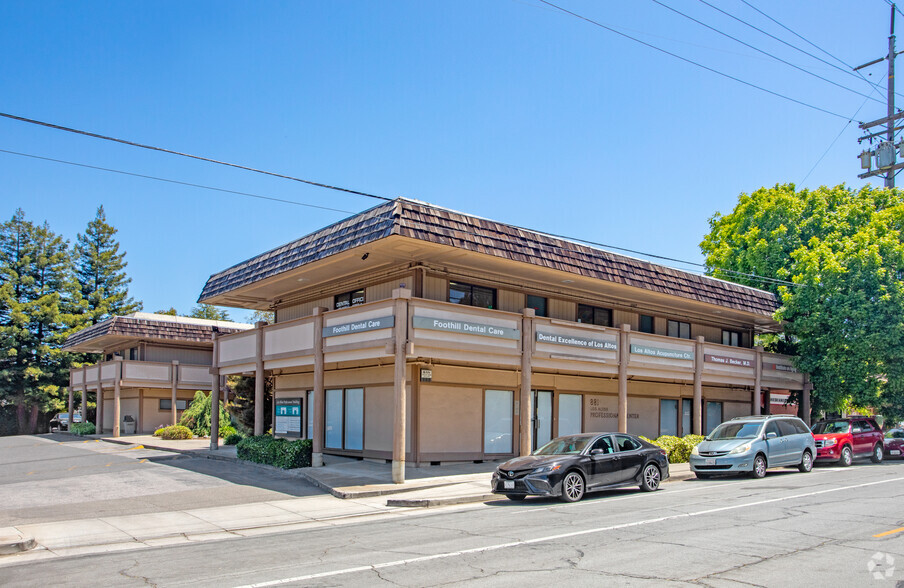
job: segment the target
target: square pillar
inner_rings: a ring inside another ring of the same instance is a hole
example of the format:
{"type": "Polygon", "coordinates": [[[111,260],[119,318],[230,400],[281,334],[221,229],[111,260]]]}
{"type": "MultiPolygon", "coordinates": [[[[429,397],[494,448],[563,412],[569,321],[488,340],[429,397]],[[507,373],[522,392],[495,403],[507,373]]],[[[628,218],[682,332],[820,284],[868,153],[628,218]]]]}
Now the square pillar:
{"type": "Polygon", "coordinates": [[[328,309],[321,307],[313,308],[314,322],[314,366],[313,403],[314,407],[312,441],[312,467],[318,467],[323,466],[324,425],[325,404],[324,373],[323,335],[324,318],[323,314],[328,309]]]}
{"type": "Polygon", "coordinates": [[[74,421],[74,392],[71,385],[68,390],[68,429],[71,430],[71,427],[74,421]]]}
{"type": "Polygon", "coordinates": [[[520,411],[520,429],[519,433],[520,445],[520,455],[525,456],[531,454],[532,442],[532,425],[533,409],[531,401],[532,391],[532,363],[533,341],[533,319],[535,315],[535,310],[531,308],[524,308],[523,313],[521,335],[522,339],[521,360],[520,411]]]}
{"type": "Polygon", "coordinates": [[[627,387],[628,365],[630,354],[630,324],[622,324],[619,333],[618,353],[619,357],[618,370],[618,428],[620,433],[627,433],[628,425],[628,402],[627,387]]]}
{"type": "Polygon", "coordinates": [[[210,450],[219,450],[218,438],[219,434],[219,408],[220,400],[219,396],[220,378],[218,366],[218,333],[216,329],[212,334],[213,346],[213,364],[210,369],[211,379],[211,389],[210,393],[211,413],[210,450]]]}
{"type": "Polygon", "coordinates": [[[699,435],[703,435],[703,417],[702,394],[702,383],[704,352],[704,337],[698,336],[696,339],[694,361],[694,385],[693,408],[693,421],[692,426],[694,434],[699,435]]]}
{"type": "Polygon", "coordinates": [[[178,416],[177,401],[178,383],[179,377],[178,373],[179,369],[179,360],[172,360],[171,389],[171,425],[177,425],[179,421],[178,416]]]}
{"type": "Polygon", "coordinates": [[[113,410],[113,426],[112,433],[114,437],[121,437],[121,390],[122,366],[123,368],[122,357],[114,357],[115,363],[114,395],[113,410]]]}
{"type": "Polygon", "coordinates": [[[405,473],[407,425],[407,357],[408,335],[408,306],[411,295],[411,290],[400,288],[393,290],[394,308],[394,345],[395,349],[394,366],[393,440],[392,479],[394,483],[400,484],[405,482],[405,473]]]}
{"type": "Polygon", "coordinates": [[[103,434],[103,406],[104,402],[103,397],[103,386],[100,377],[101,370],[99,366],[98,373],[98,378],[96,398],[96,434],[103,434]]]}
{"type": "Polygon", "coordinates": [[[255,378],[254,401],[254,436],[262,435],[264,431],[264,390],[265,386],[264,365],[264,336],[263,327],[268,324],[264,321],[255,322],[256,336],[256,357],[255,378]]]}
{"type": "Polygon", "coordinates": [[[752,410],[752,415],[760,415],[762,411],[761,407],[762,389],[762,362],[763,346],[755,346],[755,382],[753,395],[752,410]]]}

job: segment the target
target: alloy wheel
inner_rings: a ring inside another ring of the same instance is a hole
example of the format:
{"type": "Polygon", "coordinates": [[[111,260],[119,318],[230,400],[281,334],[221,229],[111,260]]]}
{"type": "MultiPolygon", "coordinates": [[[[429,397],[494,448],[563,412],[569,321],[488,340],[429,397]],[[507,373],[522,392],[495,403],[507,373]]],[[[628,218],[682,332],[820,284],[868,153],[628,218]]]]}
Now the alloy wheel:
{"type": "Polygon", "coordinates": [[[643,479],[641,488],[646,491],[653,491],[658,488],[661,480],[661,476],[659,468],[653,464],[648,464],[643,473],[643,479]]]}
{"type": "Polygon", "coordinates": [[[569,472],[566,476],[563,482],[563,488],[562,499],[568,502],[577,502],[583,497],[585,490],[584,481],[580,474],[573,472],[569,472]]]}
{"type": "Polygon", "coordinates": [[[811,453],[808,451],[804,451],[801,462],[799,466],[799,471],[805,473],[811,471],[813,466],[813,461],[811,453]]]}
{"type": "Polygon", "coordinates": [[[767,466],[765,458],[761,455],[757,455],[754,461],[753,469],[751,473],[752,477],[757,478],[761,478],[765,477],[767,466]]]}
{"type": "Polygon", "coordinates": [[[841,451],[841,455],[839,461],[839,465],[846,467],[851,465],[853,460],[853,456],[852,451],[849,446],[845,446],[841,451]]]}

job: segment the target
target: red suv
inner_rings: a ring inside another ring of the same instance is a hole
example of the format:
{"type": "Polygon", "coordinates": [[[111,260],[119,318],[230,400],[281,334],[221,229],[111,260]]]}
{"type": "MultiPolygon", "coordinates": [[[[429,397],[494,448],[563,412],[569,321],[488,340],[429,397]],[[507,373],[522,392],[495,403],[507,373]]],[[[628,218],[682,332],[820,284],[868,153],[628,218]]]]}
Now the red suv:
{"type": "Polygon", "coordinates": [[[880,427],[873,418],[859,417],[847,417],[849,418],[832,419],[820,421],[812,426],[812,431],[816,440],[817,454],[816,458],[817,462],[833,461],[842,466],[850,466],[854,458],[869,456],[874,463],[878,463],[882,461],[884,454],[884,438],[880,427]]]}

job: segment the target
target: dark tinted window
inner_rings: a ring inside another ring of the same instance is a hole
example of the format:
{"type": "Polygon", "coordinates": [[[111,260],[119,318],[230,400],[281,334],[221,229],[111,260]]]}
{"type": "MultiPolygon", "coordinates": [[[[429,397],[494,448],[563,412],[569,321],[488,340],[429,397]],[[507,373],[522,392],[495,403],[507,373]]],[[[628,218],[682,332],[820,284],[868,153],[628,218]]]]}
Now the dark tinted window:
{"type": "Polygon", "coordinates": [[[876,429],[874,429],[874,428],[869,421],[863,420],[865,421],[859,421],[858,423],[861,427],[863,432],[870,432],[876,429]]]}
{"type": "Polygon", "coordinates": [[[548,316],[547,313],[547,298],[530,294],[526,296],[526,307],[534,309],[537,316],[544,317],[548,316]]]}
{"type": "Polygon", "coordinates": [[[613,445],[610,436],[605,436],[600,438],[595,442],[591,448],[591,452],[596,449],[602,449],[604,454],[614,453],[613,445]]]}
{"type": "Polygon", "coordinates": [[[629,437],[620,435],[615,436],[617,446],[619,451],[630,451],[638,449],[641,447],[640,444],[633,439],[629,437]]]}
{"type": "Polygon", "coordinates": [[[741,345],[741,333],[734,331],[722,330],[722,345],[735,346],[737,347],[741,345]]]}
{"type": "Polygon", "coordinates": [[[789,419],[784,419],[778,421],[779,430],[783,436],[789,436],[799,434],[800,432],[795,426],[794,422],[789,419]]]}
{"type": "Polygon", "coordinates": [[[691,331],[689,323],[671,320],[669,320],[667,324],[667,336],[687,339],[691,339],[691,331]]]}
{"type": "Polygon", "coordinates": [[[647,315],[640,315],[639,320],[639,331],[645,333],[654,333],[654,317],[647,315]]]}
{"type": "Polygon", "coordinates": [[[770,433],[775,433],[776,436],[782,436],[782,434],[778,427],[777,423],[774,421],[767,423],[766,432],[767,439],[770,433]]]}
{"type": "Polygon", "coordinates": [[[449,302],[483,308],[494,309],[496,300],[496,291],[495,289],[456,282],[450,282],[449,287],[449,302]]]}
{"type": "Polygon", "coordinates": [[[580,304],[578,305],[577,320],[578,322],[603,326],[611,326],[611,310],[580,304]]]}
{"type": "Polygon", "coordinates": [[[334,309],[340,309],[365,303],[365,292],[364,288],[338,295],[335,298],[334,305],[334,309]]]}

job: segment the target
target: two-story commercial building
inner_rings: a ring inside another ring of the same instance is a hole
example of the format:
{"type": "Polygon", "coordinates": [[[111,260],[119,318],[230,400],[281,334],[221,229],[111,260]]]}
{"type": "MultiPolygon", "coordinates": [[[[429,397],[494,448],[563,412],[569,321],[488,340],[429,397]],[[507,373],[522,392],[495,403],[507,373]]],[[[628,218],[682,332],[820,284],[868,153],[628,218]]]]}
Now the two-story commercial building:
{"type": "Polygon", "coordinates": [[[81,415],[87,415],[87,399],[90,392],[97,397],[96,428],[98,433],[109,431],[116,435],[123,431],[151,433],[161,426],[177,423],[182,412],[198,390],[209,392],[212,388],[211,366],[213,349],[213,333],[231,334],[251,329],[253,325],[223,321],[217,321],[139,312],[124,316],[116,316],[81,330],[67,339],[64,350],[71,352],[101,354],[102,361],[70,370],[70,393],[69,412],[73,413],[73,390],[81,391],[81,415]]]}
{"type": "Polygon", "coordinates": [[[804,390],[808,386],[789,358],[752,348],[755,334],[782,328],[772,317],[778,303],[771,293],[647,262],[564,239],[406,199],[397,198],[211,276],[199,299],[204,303],[275,311],[276,323],[218,338],[213,359],[220,374],[250,373],[275,375],[275,434],[313,438],[315,464],[324,453],[391,460],[398,480],[405,460],[421,463],[504,458],[528,451],[555,436],[583,431],[621,430],[649,436],[705,432],[730,417],[759,413],[762,390],[804,390]]]}

